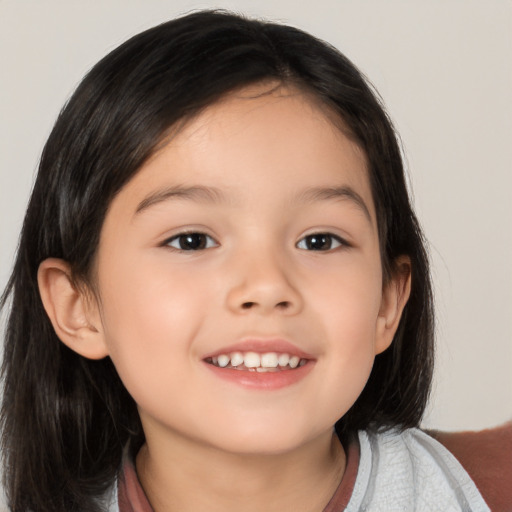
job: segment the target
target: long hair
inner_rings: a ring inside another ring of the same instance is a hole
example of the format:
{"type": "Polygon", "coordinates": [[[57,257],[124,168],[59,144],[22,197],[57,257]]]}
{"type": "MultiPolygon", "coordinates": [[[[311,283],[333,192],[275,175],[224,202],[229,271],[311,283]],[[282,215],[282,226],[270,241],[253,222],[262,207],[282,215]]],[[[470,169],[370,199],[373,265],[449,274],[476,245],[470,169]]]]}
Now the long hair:
{"type": "Polygon", "coordinates": [[[11,306],[7,324],[3,365],[4,391],[1,412],[2,441],[6,491],[12,512],[102,511],[101,496],[117,476],[127,444],[135,453],[145,440],[135,404],[121,382],[109,357],[96,362],[79,356],[59,341],[45,312],[38,293],[37,276],[38,265],[48,257],[62,258],[70,263],[74,280],[91,283],[91,270],[106,212],[114,196],[137,172],[162,141],[172,126],[193,116],[235,89],[268,80],[294,86],[315,97],[336,115],[365,154],[377,216],[384,280],[394,271],[394,262],[399,255],[408,255],[412,263],[412,292],[391,348],[377,357],[370,378],[361,396],[335,427],[342,435],[366,428],[410,427],[418,425],[424,410],[430,387],[433,361],[433,314],[429,268],[422,234],[409,200],[399,145],[392,125],[374,91],[351,62],[331,46],[295,28],[245,18],[225,12],[202,11],[171,21],[136,35],[105,57],[87,74],[59,116],[44,149],[24,223],[14,269],[2,299],[2,307],[11,306]]]}

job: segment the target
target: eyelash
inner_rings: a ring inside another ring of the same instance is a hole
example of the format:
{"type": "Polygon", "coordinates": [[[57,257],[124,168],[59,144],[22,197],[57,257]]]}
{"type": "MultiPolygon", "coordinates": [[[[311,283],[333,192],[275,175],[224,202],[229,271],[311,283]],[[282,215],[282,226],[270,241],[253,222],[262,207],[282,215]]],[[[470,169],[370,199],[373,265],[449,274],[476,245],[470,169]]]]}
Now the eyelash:
{"type": "MultiPolygon", "coordinates": [[[[161,245],[166,246],[178,251],[189,252],[198,251],[212,248],[220,245],[212,237],[204,233],[192,231],[177,234],[167,240],[161,245]],[[173,246],[174,242],[179,246],[173,246]]],[[[297,242],[296,247],[302,250],[320,252],[326,252],[334,250],[340,247],[350,247],[350,244],[340,237],[331,233],[325,232],[319,232],[307,235],[297,242]],[[320,247],[314,248],[314,245],[320,245],[320,247]]]]}
{"type": "Polygon", "coordinates": [[[163,245],[171,248],[175,250],[187,252],[190,251],[195,251],[209,249],[218,246],[218,243],[210,236],[204,233],[195,231],[193,232],[188,232],[180,233],[166,240],[163,245]],[[183,243],[187,238],[191,241],[194,236],[195,241],[199,243],[199,247],[184,247],[183,243]],[[176,242],[180,245],[177,247],[171,245],[176,242]],[[198,240],[199,236],[201,238],[198,240]]]}
{"type": "Polygon", "coordinates": [[[302,238],[296,245],[296,247],[302,250],[309,250],[319,252],[326,252],[334,250],[340,247],[351,247],[345,240],[338,236],[328,232],[319,232],[310,234],[302,238]],[[311,245],[318,242],[323,245],[326,244],[330,245],[326,248],[322,248],[312,249],[311,245]],[[337,244],[333,248],[333,243],[337,244]],[[302,247],[301,245],[306,245],[302,247]]]}

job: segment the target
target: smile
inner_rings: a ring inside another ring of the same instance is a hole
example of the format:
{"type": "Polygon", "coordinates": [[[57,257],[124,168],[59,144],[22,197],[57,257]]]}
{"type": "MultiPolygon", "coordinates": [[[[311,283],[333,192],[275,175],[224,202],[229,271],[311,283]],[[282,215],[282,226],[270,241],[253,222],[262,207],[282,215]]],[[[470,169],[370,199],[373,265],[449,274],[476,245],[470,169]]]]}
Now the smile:
{"type": "Polygon", "coordinates": [[[295,369],[303,366],[307,363],[307,359],[286,353],[268,352],[262,354],[253,351],[243,352],[236,351],[228,354],[220,354],[216,356],[206,358],[204,361],[219,368],[234,369],[244,371],[248,371],[264,373],[269,372],[278,372],[295,369]]]}

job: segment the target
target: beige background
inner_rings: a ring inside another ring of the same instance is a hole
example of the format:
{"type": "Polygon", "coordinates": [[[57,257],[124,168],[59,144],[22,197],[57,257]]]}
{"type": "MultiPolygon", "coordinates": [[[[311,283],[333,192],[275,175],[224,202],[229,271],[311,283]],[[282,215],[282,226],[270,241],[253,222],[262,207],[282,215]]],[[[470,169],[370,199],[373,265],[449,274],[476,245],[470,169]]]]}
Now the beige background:
{"type": "Polygon", "coordinates": [[[512,202],[510,198],[512,187],[512,2],[505,0],[401,0],[318,0],[311,2],[280,0],[197,2],[182,0],[59,0],[0,0],[0,287],[6,283],[40,151],[59,110],[81,77],[102,56],[132,34],[191,9],[217,6],[291,23],[324,38],[342,50],[369,76],[382,95],[401,134],[404,143],[417,210],[431,244],[438,309],[438,366],[432,404],[424,425],[447,429],[483,428],[512,418],[512,202]]]}

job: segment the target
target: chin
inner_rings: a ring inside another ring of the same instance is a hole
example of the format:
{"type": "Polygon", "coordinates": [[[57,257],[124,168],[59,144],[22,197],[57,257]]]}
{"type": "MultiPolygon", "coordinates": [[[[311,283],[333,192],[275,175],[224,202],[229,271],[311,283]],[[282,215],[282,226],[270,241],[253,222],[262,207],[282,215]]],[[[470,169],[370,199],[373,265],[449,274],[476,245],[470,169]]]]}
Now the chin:
{"type": "Polygon", "coordinates": [[[302,446],[303,442],[293,442],[288,438],[283,437],[277,438],[272,438],[233,439],[230,440],[230,441],[217,446],[224,451],[239,455],[248,456],[276,456],[286,454],[294,451],[302,446]]]}
{"type": "Polygon", "coordinates": [[[215,439],[211,439],[211,444],[224,451],[248,456],[253,455],[269,456],[286,454],[301,448],[327,432],[333,431],[331,425],[320,431],[313,431],[310,426],[301,430],[295,422],[291,424],[289,420],[283,424],[272,422],[258,422],[247,425],[241,425],[238,421],[236,429],[231,426],[218,431],[222,432],[222,436],[215,436],[215,439]]]}

